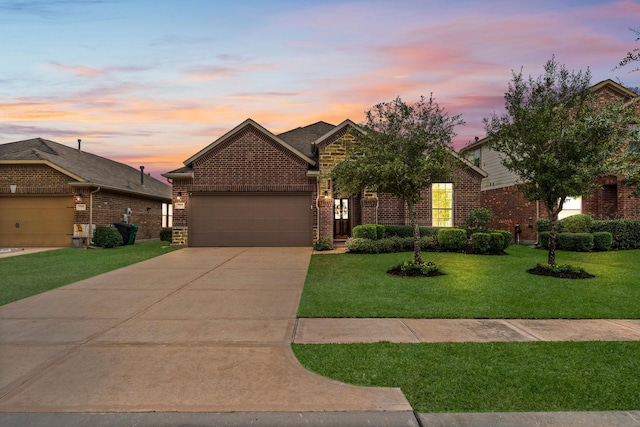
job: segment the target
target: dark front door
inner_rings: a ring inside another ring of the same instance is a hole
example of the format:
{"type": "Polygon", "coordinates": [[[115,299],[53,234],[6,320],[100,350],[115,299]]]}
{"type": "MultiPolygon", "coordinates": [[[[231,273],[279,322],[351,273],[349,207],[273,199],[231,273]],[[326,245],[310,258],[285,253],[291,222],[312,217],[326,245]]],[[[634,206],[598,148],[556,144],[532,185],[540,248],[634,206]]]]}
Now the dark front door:
{"type": "Polygon", "coordinates": [[[334,201],[334,239],[345,239],[350,237],[350,215],[349,198],[335,198],[334,201]]]}

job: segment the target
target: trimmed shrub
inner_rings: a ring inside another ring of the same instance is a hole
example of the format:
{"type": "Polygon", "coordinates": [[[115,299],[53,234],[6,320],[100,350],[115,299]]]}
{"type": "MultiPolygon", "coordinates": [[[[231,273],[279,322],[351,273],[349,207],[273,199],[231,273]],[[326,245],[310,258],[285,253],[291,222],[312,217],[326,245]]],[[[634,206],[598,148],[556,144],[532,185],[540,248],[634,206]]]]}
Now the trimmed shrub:
{"type": "Polygon", "coordinates": [[[121,234],[116,228],[112,227],[101,226],[97,226],[95,229],[93,239],[93,243],[97,246],[105,248],[111,248],[123,245],[123,239],[121,234]]]}
{"type": "Polygon", "coordinates": [[[498,254],[503,252],[504,242],[504,238],[502,233],[498,232],[491,232],[490,234],[489,232],[490,238],[490,248],[489,248],[492,253],[498,253],[498,254]]]}
{"type": "Polygon", "coordinates": [[[446,251],[461,251],[466,246],[467,240],[466,230],[457,228],[442,228],[438,230],[437,239],[438,243],[441,248],[446,251]]]}
{"type": "Polygon", "coordinates": [[[465,222],[465,227],[472,232],[479,231],[483,232],[488,230],[492,219],[493,215],[491,210],[486,208],[475,208],[470,211],[468,216],[465,222]]]}
{"type": "Polygon", "coordinates": [[[550,230],[550,224],[548,219],[544,218],[541,218],[536,221],[536,224],[538,233],[547,232],[551,231],[550,230]]]}
{"type": "Polygon", "coordinates": [[[621,220],[596,220],[592,222],[590,232],[608,232],[612,234],[612,249],[621,250],[632,249],[636,249],[640,248],[640,220],[621,220]]]}
{"type": "Polygon", "coordinates": [[[421,249],[422,250],[432,250],[436,249],[437,245],[437,241],[434,235],[426,235],[421,237],[421,243],[420,241],[421,249]]]}
{"type": "Polygon", "coordinates": [[[482,254],[486,254],[490,250],[491,242],[491,235],[488,233],[480,232],[476,232],[471,235],[471,243],[472,249],[474,253],[482,254]]]}
{"type": "Polygon", "coordinates": [[[376,238],[379,239],[383,239],[385,236],[385,226],[380,224],[375,224],[376,230],[376,238]]]}
{"type": "Polygon", "coordinates": [[[565,233],[558,233],[557,248],[563,250],[579,252],[588,252],[592,250],[594,246],[594,238],[592,234],[588,233],[571,233],[563,232],[565,233]]]}
{"type": "Polygon", "coordinates": [[[613,237],[611,233],[607,232],[593,232],[594,248],[595,251],[608,251],[612,248],[613,237]]]}
{"type": "Polygon", "coordinates": [[[372,254],[379,253],[379,246],[375,243],[378,241],[365,238],[355,237],[347,239],[346,244],[347,249],[351,252],[358,253],[367,253],[372,254]]]}
{"type": "Polygon", "coordinates": [[[400,225],[385,225],[385,237],[387,238],[395,236],[400,237],[411,237],[413,234],[412,228],[410,226],[400,225]]]}
{"type": "Polygon", "coordinates": [[[358,238],[362,238],[374,240],[378,240],[378,227],[374,224],[365,224],[354,227],[353,232],[353,237],[358,238]]]}
{"type": "Polygon", "coordinates": [[[170,228],[162,228],[159,234],[160,239],[161,241],[172,242],[172,229],[170,228]]]}
{"type": "Polygon", "coordinates": [[[334,249],[333,244],[333,239],[329,237],[325,236],[319,238],[316,242],[314,246],[315,250],[320,251],[330,250],[334,249]]]}
{"type": "Polygon", "coordinates": [[[502,234],[503,238],[503,245],[502,250],[506,250],[510,245],[512,242],[513,236],[510,231],[502,230],[492,230],[491,233],[498,233],[502,234]]]}
{"type": "Polygon", "coordinates": [[[559,221],[562,226],[563,232],[572,233],[589,233],[590,231],[591,224],[593,220],[590,215],[582,214],[577,214],[565,218],[559,221]]]}

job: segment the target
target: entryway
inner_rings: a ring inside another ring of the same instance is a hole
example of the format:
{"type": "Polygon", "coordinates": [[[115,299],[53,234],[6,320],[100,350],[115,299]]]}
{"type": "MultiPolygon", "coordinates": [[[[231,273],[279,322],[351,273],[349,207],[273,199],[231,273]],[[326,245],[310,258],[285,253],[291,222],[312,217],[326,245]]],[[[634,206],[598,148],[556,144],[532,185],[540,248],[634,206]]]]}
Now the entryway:
{"type": "Polygon", "coordinates": [[[351,231],[351,227],[350,198],[334,198],[334,240],[344,240],[350,237],[351,231]]]}

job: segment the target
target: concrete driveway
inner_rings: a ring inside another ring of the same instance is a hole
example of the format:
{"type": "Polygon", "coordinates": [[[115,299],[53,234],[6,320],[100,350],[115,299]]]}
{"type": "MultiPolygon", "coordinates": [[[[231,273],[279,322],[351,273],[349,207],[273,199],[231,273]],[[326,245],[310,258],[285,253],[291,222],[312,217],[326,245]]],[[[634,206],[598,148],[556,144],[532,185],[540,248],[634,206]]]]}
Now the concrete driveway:
{"type": "Polygon", "coordinates": [[[251,412],[270,411],[297,412],[320,411],[412,411],[400,389],[364,388],[345,385],[308,372],[300,366],[290,350],[295,324],[295,316],[312,249],[308,248],[188,248],[0,307],[0,412],[251,412]]]}

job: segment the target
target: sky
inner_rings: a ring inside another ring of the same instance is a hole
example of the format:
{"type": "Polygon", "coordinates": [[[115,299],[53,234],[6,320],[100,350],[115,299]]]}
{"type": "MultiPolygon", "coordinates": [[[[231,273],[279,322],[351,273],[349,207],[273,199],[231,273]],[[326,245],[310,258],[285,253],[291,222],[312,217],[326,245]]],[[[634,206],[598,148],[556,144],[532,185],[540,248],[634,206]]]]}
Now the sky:
{"type": "Polygon", "coordinates": [[[634,88],[640,86],[640,72],[630,73],[631,67],[613,70],[626,53],[640,46],[632,29],[640,29],[640,0],[483,0],[355,0],[349,1],[327,0],[246,0],[0,0],[0,144],[39,137],[75,147],[81,138],[83,150],[138,167],[164,181],[160,174],[179,168],[185,160],[249,117],[275,134],[321,121],[337,125],[346,119],[361,123],[367,110],[378,103],[401,97],[407,103],[432,95],[449,115],[461,114],[466,124],[456,128],[455,149],[485,135],[482,119],[504,109],[504,96],[514,71],[537,77],[552,56],[569,70],[590,70],[593,85],[608,78],[634,88]]]}

